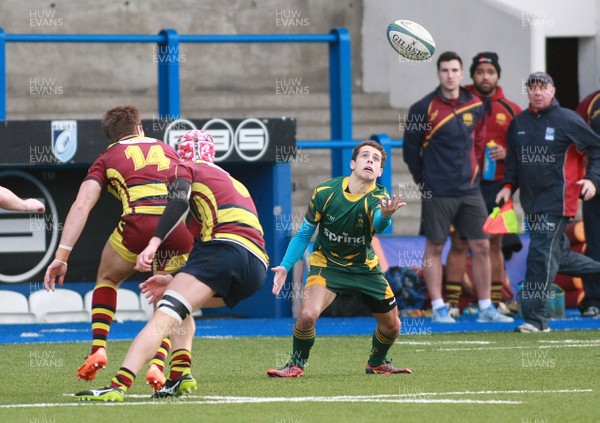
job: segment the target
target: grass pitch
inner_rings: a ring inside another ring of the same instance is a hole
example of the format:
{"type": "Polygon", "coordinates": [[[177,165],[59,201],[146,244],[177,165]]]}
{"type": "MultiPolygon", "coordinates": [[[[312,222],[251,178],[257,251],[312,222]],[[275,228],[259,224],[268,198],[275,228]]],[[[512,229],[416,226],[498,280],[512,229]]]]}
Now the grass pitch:
{"type": "Polygon", "coordinates": [[[390,354],[396,365],[414,369],[412,375],[365,375],[364,370],[371,337],[318,337],[303,378],[294,379],[271,379],[266,376],[267,369],[284,365],[291,349],[291,338],[256,338],[194,339],[193,373],[199,384],[197,391],[180,399],[158,402],[149,399],[151,391],[141,374],[122,404],[79,403],[71,395],[81,390],[106,386],[118,368],[130,342],[109,342],[109,364],[92,383],[76,380],[75,372],[89,348],[89,343],[24,344],[0,345],[3,387],[0,399],[0,422],[82,422],[158,422],[173,421],[306,423],[311,422],[419,422],[426,421],[487,422],[590,422],[598,419],[600,340],[599,331],[558,331],[544,334],[485,333],[412,335],[399,337],[390,354]]]}

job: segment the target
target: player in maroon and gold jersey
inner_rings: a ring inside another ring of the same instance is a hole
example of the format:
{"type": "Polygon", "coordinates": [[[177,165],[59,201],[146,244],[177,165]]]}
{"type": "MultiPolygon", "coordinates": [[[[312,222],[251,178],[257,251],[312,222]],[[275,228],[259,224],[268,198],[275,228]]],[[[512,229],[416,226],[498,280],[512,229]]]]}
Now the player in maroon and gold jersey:
{"type": "MultiPolygon", "coordinates": [[[[98,370],[106,366],[107,338],[117,305],[117,290],[122,281],[133,273],[136,257],[144,249],[155,230],[168,201],[167,177],[179,160],[174,149],[163,142],[144,136],[138,109],[132,106],[124,106],[108,110],[104,116],[102,123],[110,144],[92,165],[67,216],[55,260],[48,266],[44,280],[46,289],[54,290],[56,279],[61,287],[67,270],[67,263],[70,252],[82,233],[90,212],[100,197],[103,187],[115,195],[122,203],[121,219],[103,249],[92,299],[92,327],[93,339],[91,352],[77,372],[77,377],[88,381],[94,379],[98,370]]],[[[192,235],[181,222],[162,245],[155,258],[152,268],[154,272],[172,272],[182,267],[193,244],[192,235]]],[[[162,373],[165,357],[170,347],[170,340],[164,339],[147,373],[149,383],[158,391],[166,379],[162,373]]]]}
{"type": "MultiPolygon", "coordinates": [[[[156,348],[163,336],[171,336],[174,349],[190,347],[195,330],[194,323],[188,316],[198,307],[225,305],[231,307],[254,294],[263,286],[268,263],[262,227],[259,221],[254,203],[246,187],[218,166],[202,160],[204,149],[215,148],[209,143],[196,142],[188,143],[182,142],[177,150],[181,158],[192,162],[179,164],[169,179],[170,200],[153,237],[144,251],[138,256],[136,269],[148,271],[158,249],[190,208],[193,220],[196,225],[194,246],[186,265],[174,277],[162,275],[152,277],[142,285],[142,291],[159,304],[156,313],[134,340],[121,366],[108,387],[79,392],[75,395],[78,400],[103,401],[123,401],[124,394],[131,386],[138,372],[151,357],[150,351],[156,348]]],[[[189,368],[170,376],[162,389],[154,394],[153,398],[167,398],[180,395],[196,388],[197,384],[189,372],[189,368]]]]}

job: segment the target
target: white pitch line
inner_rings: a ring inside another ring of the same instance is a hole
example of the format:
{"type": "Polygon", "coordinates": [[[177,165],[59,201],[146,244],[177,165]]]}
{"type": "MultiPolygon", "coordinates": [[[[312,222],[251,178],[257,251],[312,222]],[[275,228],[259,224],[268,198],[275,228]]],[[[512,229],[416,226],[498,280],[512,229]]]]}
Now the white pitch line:
{"type": "Polygon", "coordinates": [[[426,352],[449,351],[474,351],[497,350],[529,349],[533,348],[544,349],[571,348],[582,348],[597,347],[597,344],[566,344],[562,345],[541,345],[536,347],[528,346],[509,346],[489,347],[457,348],[434,348],[429,350],[425,349],[418,349],[414,352],[426,352]]]}
{"type": "MultiPolygon", "coordinates": [[[[590,389],[560,389],[558,390],[530,390],[480,391],[426,392],[419,392],[400,394],[387,394],[364,396],[299,397],[255,397],[233,396],[187,396],[180,399],[159,401],[155,400],[119,403],[101,402],[96,404],[107,406],[129,406],[175,404],[182,405],[207,405],[230,404],[245,404],[291,402],[321,402],[338,403],[355,402],[387,403],[430,404],[522,404],[526,401],[518,400],[503,400],[493,399],[489,400],[444,398],[435,399],[429,398],[433,396],[492,395],[519,394],[554,394],[587,393],[594,391],[590,389]]],[[[71,407],[89,405],[89,401],[68,403],[16,404],[0,405],[0,409],[15,408],[71,407]]],[[[126,398],[148,398],[148,395],[132,394],[126,398]]],[[[72,398],[75,394],[63,394],[72,398]]]]}
{"type": "MultiPolygon", "coordinates": [[[[450,399],[408,398],[401,398],[397,395],[391,398],[361,397],[251,397],[222,397],[219,399],[211,399],[205,397],[186,397],[190,399],[184,399],[161,401],[123,402],[125,403],[103,402],[99,402],[95,404],[107,406],[128,406],[151,405],[193,405],[246,404],[290,402],[337,402],[341,403],[352,402],[389,403],[403,403],[422,404],[426,403],[457,404],[523,404],[525,401],[503,400],[450,399]],[[191,400],[191,398],[201,398],[198,400],[191,400]]],[[[76,402],[74,403],[53,403],[31,404],[20,404],[0,405],[0,409],[25,408],[62,407],[84,406],[89,404],[89,402],[76,402]]]]}
{"type": "Polygon", "coordinates": [[[405,345],[451,345],[472,344],[477,344],[484,345],[495,344],[495,341],[396,341],[396,344],[405,345]]]}
{"type": "Polygon", "coordinates": [[[418,395],[419,396],[453,395],[485,395],[508,394],[534,394],[571,393],[578,393],[593,392],[593,389],[562,389],[558,390],[517,390],[495,391],[466,391],[444,392],[419,393],[417,392],[413,393],[401,394],[398,396],[407,396],[409,397],[418,395]]]}
{"type": "Polygon", "coordinates": [[[390,399],[376,399],[372,398],[358,399],[330,399],[324,398],[320,399],[292,398],[258,398],[251,400],[225,400],[203,401],[196,402],[199,404],[237,404],[260,403],[285,402],[339,402],[343,403],[347,402],[390,403],[421,404],[509,404],[523,404],[525,401],[505,400],[485,400],[463,399],[430,399],[426,398],[422,399],[412,398],[400,399],[402,398],[390,399]]]}
{"type": "Polygon", "coordinates": [[[568,339],[570,340],[540,340],[537,342],[542,343],[559,343],[570,344],[574,343],[585,344],[589,343],[590,344],[600,344],[600,339],[592,340],[572,340],[568,339]]]}
{"type": "MultiPolygon", "coordinates": [[[[438,392],[414,392],[395,394],[390,394],[347,396],[349,395],[326,397],[295,397],[298,398],[304,398],[311,399],[315,398],[350,399],[354,398],[361,399],[367,398],[382,399],[390,399],[402,397],[427,396],[454,395],[486,395],[509,394],[529,394],[582,393],[589,393],[594,391],[590,387],[583,389],[566,389],[544,390],[496,390],[474,391],[460,391],[438,392]]],[[[189,395],[184,398],[200,398],[210,400],[218,400],[258,398],[271,398],[269,397],[226,396],[203,396],[189,395]]],[[[126,398],[149,398],[149,394],[127,394],[126,398]]],[[[74,394],[66,393],[61,396],[68,397],[74,397],[74,394]]],[[[289,398],[287,397],[274,397],[277,398],[289,398]]]]}

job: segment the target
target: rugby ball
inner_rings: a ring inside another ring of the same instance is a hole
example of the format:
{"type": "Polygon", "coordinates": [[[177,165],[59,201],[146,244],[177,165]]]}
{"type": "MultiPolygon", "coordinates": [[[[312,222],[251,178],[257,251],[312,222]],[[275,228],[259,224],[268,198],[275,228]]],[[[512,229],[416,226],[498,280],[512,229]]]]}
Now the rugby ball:
{"type": "Polygon", "coordinates": [[[433,38],[429,32],[419,24],[409,20],[398,20],[388,25],[387,30],[387,37],[389,42],[396,52],[408,59],[418,61],[426,60],[432,57],[436,47],[433,38]]]}

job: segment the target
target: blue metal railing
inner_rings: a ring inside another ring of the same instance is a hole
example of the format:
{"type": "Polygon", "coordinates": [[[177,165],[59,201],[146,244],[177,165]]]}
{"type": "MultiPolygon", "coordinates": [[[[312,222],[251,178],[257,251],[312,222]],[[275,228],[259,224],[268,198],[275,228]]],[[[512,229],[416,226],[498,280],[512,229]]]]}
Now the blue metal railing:
{"type": "MultiPolygon", "coordinates": [[[[392,159],[391,161],[392,148],[403,148],[403,140],[397,139],[392,139],[386,134],[373,134],[369,139],[379,142],[385,150],[388,157],[383,172],[382,176],[378,181],[388,189],[392,188],[392,159]]],[[[334,151],[337,149],[353,149],[357,144],[364,140],[354,140],[350,141],[342,140],[298,140],[297,145],[298,149],[330,149],[334,151]]],[[[343,170],[340,174],[344,174],[343,170]]]]}
{"type": "MultiPolygon", "coordinates": [[[[332,149],[331,175],[335,176],[346,174],[345,169],[351,158],[351,151],[356,142],[352,135],[352,95],[351,62],[351,43],[349,31],[344,28],[333,29],[329,34],[264,34],[210,35],[200,34],[180,35],[173,29],[162,30],[156,35],[132,34],[6,34],[0,27],[0,121],[6,120],[6,43],[148,43],[157,44],[158,82],[158,107],[160,117],[172,119],[180,115],[179,47],[181,43],[327,43],[329,47],[330,140],[319,140],[315,142],[299,140],[298,147],[307,149],[322,148],[332,149]]],[[[391,188],[391,148],[402,147],[402,141],[392,140],[385,134],[375,134],[371,138],[380,142],[386,149],[389,158],[381,181],[386,187],[391,188]]]]}
{"type": "MultiPolygon", "coordinates": [[[[156,35],[102,34],[6,34],[0,27],[0,121],[6,120],[6,43],[153,43],[158,45],[157,53],[158,71],[158,105],[160,116],[171,118],[180,116],[179,49],[180,43],[327,43],[329,47],[330,122],[332,140],[352,140],[352,109],[351,60],[351,47],[349,30],[342,28],[333,29],[329,34],[252,34],[230,35],[180,35],[173,29],[162,30],[156,35]]],[[[335,149],[332,159],[332,174],[341,174],[346,158],[350,154],[348,150],[335,149]]]]}
{"type": "MultiPolygon", "coordinates": [[[[298,141],[298,147],[307,149],[327,148],[332,150],[331,172],[333,176],[343,175],[351,157],[352,148],[357,144],[352,135],[352,103],[351,44],[349,31],[344,28],[333,29],[329,34],[252,34],[230,35],[180,35],[173,29],[164,29],[155,35],[133,34],[6,34],[0,27],[0,121],[6,121],[6,103],[7,99],[6,78],[6,43],[148,43],[157,45],[156,58],[158,69],[158,111],[161,119],[174,119],[180,116],[180,64],[179,47],[182,43],[328,43],[330,114],[330,128],[331,140],[298,141]]],[[[391,147],[401,147],[402,143],[397,140],[391,140],[386,134],[375,134],[371,138],[381,143],[389,156],[381,183],[391,190],[391,147]]],[[[275,305],[275,314],[279,317],[289,315],[289,301],[278,301],[275,305]]],[[[284,250],[284,235],[280,234],[273,239],[272,244],[275,251],[284,250]]],[[[273,177],[280,181],[286,178],[281,165],[276,165],[274,171],[273,177]]],[[[281,258],[277,252],[272,257],[275,263],[281,258]]]]}

